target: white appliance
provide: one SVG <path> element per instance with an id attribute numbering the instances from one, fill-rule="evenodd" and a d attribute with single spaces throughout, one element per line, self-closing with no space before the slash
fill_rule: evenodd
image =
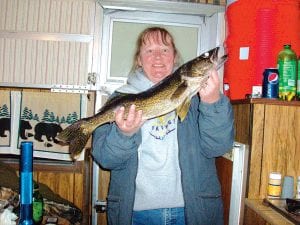
<path id="1" fill-rule="evenodd" d="M 229 225 L 243 225 L 244 207 L 244 203 L 246 187 L 247 178 L 247 174 L 249 154 L 249 146 L 235 141 L 232 151 L 231 151 L 223 156 L 233 162 L 232 174 L 231 193 L 230 202 L 229 221 Z"/>

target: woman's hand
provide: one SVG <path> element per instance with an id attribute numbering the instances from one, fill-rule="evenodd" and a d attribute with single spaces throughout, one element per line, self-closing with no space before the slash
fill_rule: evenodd
<path id="1" fill-rule="evenodd" d="M 203 88 L 198 92 L 200 96 L 202 102 L 209 103 L 213 103 L 219 100 L 220 98 L 220 82 L 217 71 L 214 69 L 210 71 L 210 76 L 208 80 L 207 81 L 207 86 Z"/>
<path id="2" fill-rule="evenodd" d="M 142 119 L 142 110 L 136 111 L 136 107 L 135 105 L 131 105 L 128 114 L 126 119 L 125 117 L 125 109 L 123 106 L 118 109 L 115 114 L 115 121 L 118 127 L 123 134 L 127 136 L 131 136 L 138 131 L 145 121 L 145 120 Z"/>

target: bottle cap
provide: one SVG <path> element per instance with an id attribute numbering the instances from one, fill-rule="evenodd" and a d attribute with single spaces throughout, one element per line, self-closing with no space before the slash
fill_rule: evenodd
<path id="1" fill-rule="evenodd" d="M 277 172 L 271 172 L 269 176 L 270 179 L 281 179 L 281 174 Z"/>

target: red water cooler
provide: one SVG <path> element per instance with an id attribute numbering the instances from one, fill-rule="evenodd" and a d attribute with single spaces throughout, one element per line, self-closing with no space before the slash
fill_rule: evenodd
<path id="1" fill-rule="evenodd" d="M 243 99 L 248 94 L 252 94 L 252 86 L 261 86 L 262 82 L 263 72 L 265 68 L 273 68 L 277 66 L 277 56 L 284 44 L 291 44 L 297 55 L 300 55 L 300 0 L 257 0 L 249 1 L 243 0 L 234 1 L 227 6 L 225 15 L 226 19 L 226 39 L 224 45 L 228 55 L 228 59 L 224 67 L 224 82 L 229 84 L 230 90 L 230 99 Z"/>

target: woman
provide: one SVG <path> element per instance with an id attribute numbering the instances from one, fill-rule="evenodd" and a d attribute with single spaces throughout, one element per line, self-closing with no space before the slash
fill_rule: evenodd
<path id="1" fill-rule="evenodd" d="M 95 161 L 105 168 L 111 171 L 107 210 L 108 221 L 109 225 L 159 225 L 164 224 L 185 225 L 223 225 L 223 211 L 220 186 L 215 167 L 215 157 L 221 156 L 233 146 L 233 118 L 232 109 L 228 99 L 219 92 L 220 84 L 216 70 L 212 70 L 206 87 L 200 90 L 198 94 L 193 97 L 187 117 L 181 122 L 174 111 L 166 115 L 145 121 L 142 120 L 142 111 L 136 111 L 133 104 L 126 119 L 124 115 L 124 108 L 120 107 L 116 112 L 115 123 L 107 124 L 98 128 L 94 133 L 93 140 L 93 154 Z M 134 65 L 126 86 L 119 88 L 118 92 L 138 93 L 147 89 L 159 82 L 174 71 L 178 59 L 178 55 L 172 35 L 165 29 L 158 27 L 152 27 L 144 30 L 138 38 Z"/>

